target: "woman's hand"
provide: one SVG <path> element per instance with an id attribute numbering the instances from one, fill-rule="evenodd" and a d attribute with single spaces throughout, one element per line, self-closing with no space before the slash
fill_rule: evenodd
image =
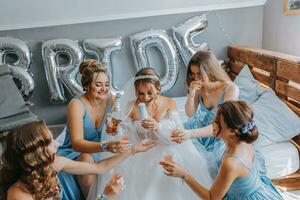
<path id="1" fill-rule="evenodd" d="M 164 173 L 168 176 L 178 177 L 183 178 L 189 173 L 183 168 L 177 164 L 176 163 L 164 160 L 162 160 L 158 163 L 164 168 Z"/>
<path id="2" fill-rule="evenodd" d="M 108 144 L 108 151 L 114 153 L 120 153 L 125 152 L 129 150 L 129 144 L 130 144 L 128 136 L 124 136 L 120 139 L 122 140 L 114 141 L 109 141 Z"/>
<path id="3" fill-rule="evenodd" d="M 132 148 L 131 150 L 132 154 L 139 153 L 139 152 L 143 152 L 147 151 L 158 144 L 158 141 L 156 140 L 152 140 L 146 143 L 147 144 L 139 143 L 135 144 Z"/>
<path id="4" fill-rule="evenodd" d="M 143 120 L 142 120 L 141 124 L 143 128 L 154 131 L 157 131 L 159 127 L 159 123 L 155 122 L 157 121 L 152 118 L 148 118 Z"/>
<path id="5" fill-rule="evenodd" d="M 189 130 L 176 130 L 172 132 L 171 136 L 171 140 L 176 143 L 180 144 L 189 139 L 190 139 L 192 134 L 191 133 Z"/>
<path id="6" fill-rule="evenodd" d="M 104 189 L 103 194 L 107 196 L 109 199 L 110 200 L 114 199 L 115 197 L 119 195 L 119 194 L 124 188 L 124 179 L 121 175 L 117 174 L 113 174 L 111 178 L 107 184 L 106 185 Z"/>
<path id="7" fill-rule="evenodd" d="M 200 90 L 203 86 L 203 81 L 199 80 L 194 80 L 196 81 L 192 81 L 189 88 L 189 95 L 194 96 L 195 96 L 196 92 Z"/>

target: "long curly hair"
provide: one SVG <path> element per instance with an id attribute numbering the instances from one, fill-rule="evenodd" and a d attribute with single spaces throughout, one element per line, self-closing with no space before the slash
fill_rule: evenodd
<path id="1" fill-rule="evenodd" d="M 18 181 L 20 181 L 24 186 L 32 195 L 34 199 L 39 200 L 47 199 L 51 197 L 54 199 L 59 199 L 60 188 L 56 178 L 57 173 L 51 166 L 55 159 L 55 155 L 49 151 L 48 146 L 52 141 L 52 137 L 50 132 L 43 121 L 37 121 L 22 126 L 14 130 L 6 136 L 6 146 L 1 158 L 0 177 L 0 199 L 7 199 L 7 191 L 12 185 Z"/>

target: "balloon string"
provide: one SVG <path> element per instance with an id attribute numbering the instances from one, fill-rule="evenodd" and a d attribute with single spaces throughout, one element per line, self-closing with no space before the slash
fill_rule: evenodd
<path id="1" fill-rule="evenodd" d="M 219 14 L 215 13 L 215 15 L 217 19 L 218 24 L 220 29 L 223 33 L 225 37 L 229 44 L 233 44 L 233 42 L 230 37 L 228 33 L 227 33 L 221 20 Z"/>

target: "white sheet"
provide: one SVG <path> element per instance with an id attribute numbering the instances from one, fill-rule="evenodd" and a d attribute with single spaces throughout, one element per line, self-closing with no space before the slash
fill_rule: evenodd
<path id="1" fill-rule="evenodd" d="M 299 169 L 299 157 L 297 149 L 292 143 L 288 142 L 284 142 L 280 143 L 277 143 L 267 146 L 258 149 L 264 154 L 268 177 L 272 179 L 277 178 L 278 178 L 291 174 L 295 172 Z"/>

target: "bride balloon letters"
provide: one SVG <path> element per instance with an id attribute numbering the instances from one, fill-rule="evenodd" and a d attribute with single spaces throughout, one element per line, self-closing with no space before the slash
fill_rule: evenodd
<path id="1" fill-rule="evenodd" d="M 120 92 L 120 89 L 115 86 L 113 82 L 113 75 L 112 71 L 113 67 L 111 59 L 112 55 L 121 51 L 123 47 L 122 38 L 119 37 L 115 38 L 91 39 L 84 39 L 81 47 L 77 41 L 66 39 L 56 39 L 45 41 L 42 45 L 42 55 L 46 77 L 50 93 L 50 102 L 56 104 L 61 104 L 66 102 L 66 97 L 64 93 L 64 88 L 68 89 L 71 95 L 83 94 L 83 90 L 79 80 L 79 65 L 85 59 L 85 55 L 91 56 L 101 62 L 107 67 L 110 77 L 112 92 Z M 191 56 L 199 49 L 207 49 L 208 45 L 205 43 L 197 44 L 193 41 L 193 37 L 202 33 L 208 24 L 205 14 L 188 20 L 183 23 L 171 28 L 172 36 L 170 37 L 165 30 L 149 30 L 131 35 L 130 40 L 131 49 L 137 70 L 149 66 L 147 51 L 148 47 L 156 47 L 161 53 L 166 64 L 166 74 L 161 78 L 162 92 L 166 91 L 172 88 L 175 84 L 179 74 L 179 54 L 186 66 Z M 18 80 L 20 85 L 19 89 L 25 99 L 29 99 L 34 89 L 34 82 L 32 76 L 29 71 L 29 67 L 31 62 L 31 53 L 27 44 L 21 40 L 9 37 L 0 37 L 0 65 L 9 64 L 13 77 Z M 15 63 L 6 63 L 6 56 L 10 53 L 17 55 L 18 59 Z M 59 62 L 59 58 L 63 55 L 68 58 L 68 62 L 63 64 Z"/>
<path id="2" fill-rule="evenodd" d="M 9 37 L 0 37 L 0 65 L 7 65 L 11 72 L 13 78 L 20 92 L 23 96 L 25 100 L 30 99 L 34 89 L 34 81 L 32 75 L 29 71 L 31 60 L 31 53 L 27 44 L 22 40 Z M 9 58 L 11 57 L 16 59 Z"/>

